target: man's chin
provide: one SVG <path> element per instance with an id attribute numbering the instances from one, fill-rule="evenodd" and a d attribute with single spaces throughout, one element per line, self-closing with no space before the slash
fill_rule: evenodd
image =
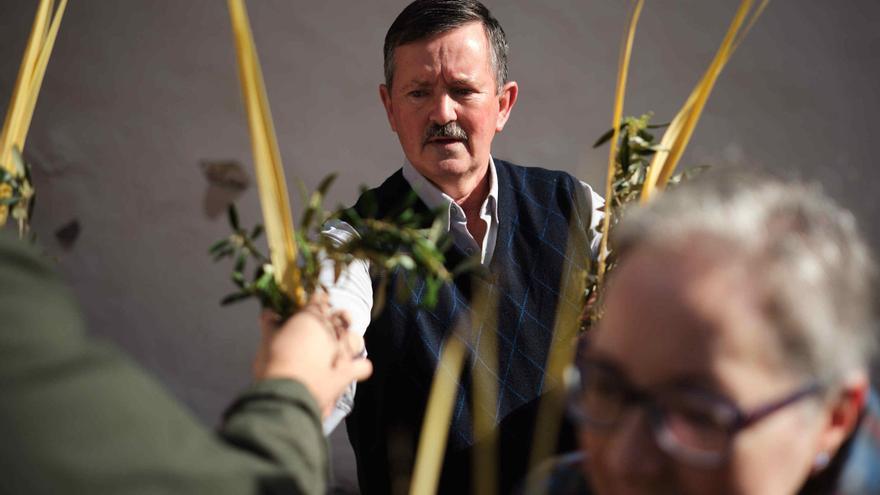
<path id="1" fill-rule="evenodd" d="M 472 161 L 470 159 L 451 158 L 438 160 L 434 163 L 434 169 L 442 173 L 449 175 L 463 175 L 469 173 L 473 167 Z"/>
<path id="2" fill-rule="evenodd" d="M 447 157 L 432 157 L 417 164 L 414 161 L 413 164 L 417 170 L 427 177 L 452 177 L 465 176 L 473 172 L 474 167 L 472 158 L 469 155 L 461 156 L 456 155 Z"/>

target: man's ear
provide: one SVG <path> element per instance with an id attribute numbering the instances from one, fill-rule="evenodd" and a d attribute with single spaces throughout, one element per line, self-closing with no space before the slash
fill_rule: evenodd
<path id="1" fill-rule="evenodd" d="M 380 97 L 386 112 L 387 117 L 392 131 L 397 132 L 396 126 L 397 127 L 393 112 L 392 102 L 389 88 L 384 84 L 380 84 L 379 89 Z"/>
<path id="2" fill-rule="evenodd" d="M 845 380 L 842 389 L 838 394 L 830 399 L 828 414 L 828 421 L 819 437 L 819 454 L 824 454 L 832 458 L 841 446 L 852 434 L 857 427 L 866 403 L 870 388 L 869 381 L 864 371 L 852 375 Z"/>
<path id="3" fill-rule="evenodd" d="M 496 132 L 501 132 L 509 118 L 511 112 L 517 100 L 518 92 L 518 84 L 514 81 L 510 81 L 503 86 L 498 96 L 499 100 L 499 111 L 496 123 Z"/>

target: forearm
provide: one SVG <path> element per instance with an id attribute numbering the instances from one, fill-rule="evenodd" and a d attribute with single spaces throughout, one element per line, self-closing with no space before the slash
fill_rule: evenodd
<path id="1" fill-rule="evenodd" d="M 256 385 L 240 396 L 218 435 L 202 425 L 156 382 L 116 349 L 87 338 L 79 314 L 66 290 L 41 258 L 19 241 L 0 236 L 0 286 L 14 288 L 0 295 L 0 310 L 9 331 L 0 332 L 0 469 L 0 493 L 87 493 L 92 495 L 150 493 L 224 494 L 325 493 L 327 480 L 327 445 L 321 434 L 317 405 L 302 385 L 288 380 L 271 380 Z"/>
<path id="2" fill-rule="evenodd" d="M 255 455 L 273 464 L 280 470 L 295 480 L 302 493 L 325 493 L 329 470 L 327 443 L 323 436 L 317 403 L 300 382 L 283 379 L 272 379 L 257 383 L 244 392 L 227 411 L 219 433 L 224 440 L 237 448 Z"/>

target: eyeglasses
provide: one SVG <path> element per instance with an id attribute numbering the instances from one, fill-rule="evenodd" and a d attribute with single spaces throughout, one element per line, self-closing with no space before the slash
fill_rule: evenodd
<path id="1" fill-rule="evenodd" d="M 604 363 L 585 361 L 580 367 L 578 385 L 572 396 L 571 411 L 574 417 L 588 427 L 600 430 L 610 430 L 616 427 L 627 412 L 638 405 L 645 410 L 656 442 L 662 450 L 677 460 L 700 467 L 712 467 L 720 465 L 726 458 L 733 440 L 736 434 L 771 414 L 808 397 L 818 394 L 822 389 L 818 382 L 809 383 L 785 396 L 748 412 L 743 411 L 727 398 L 690 388 L 671 388 L 660 394 L 652 394 L 633 387 L 612 367 Z"/>

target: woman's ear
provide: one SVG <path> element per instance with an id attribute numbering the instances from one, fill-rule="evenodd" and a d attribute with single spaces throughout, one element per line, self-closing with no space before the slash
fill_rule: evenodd
<path id="1" fill-rule="evenodd" d="M 820 433 L 818 449 L 816 455 L 819 460 L 833 458 L 841 446 L 852 434 L 857 427 L 866 403 L 870 389 L 869 380 L 865 372 L 861 371 L 848 376 L 844 381 L 842 387 L 834 396 L 829 399 L 827 422 Z M 822 469 L 826 463 L 817 462 L 816 468 Z"/>

